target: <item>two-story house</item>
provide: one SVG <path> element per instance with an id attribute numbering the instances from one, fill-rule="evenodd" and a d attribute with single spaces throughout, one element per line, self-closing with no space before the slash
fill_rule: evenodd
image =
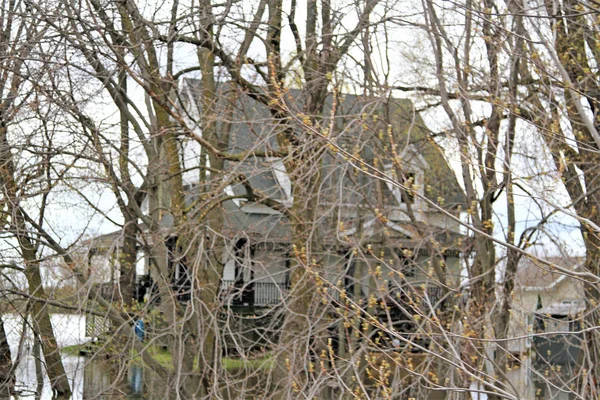
<path id="1" fill-rule="evenodd" d="M 319 174 L 318 187 L 306 188 L 314 197 L 313 207 L 318 207 L 319 219 L 309 222 L 319 245 L 317 262 L 330 289 L 330 301 L 338 301 L 341 292 L 363 298 L 376 293 L 378 297 L 392 295 L 405 296 L 414 293 L 431 307 L 440 306 L 443 289 L 439 283 L 454 289 L 459 285 L 461 244 L 463 236 L 456 218 L 465 202 L 465 196 L 441 150 L 431 138 L 412 102 L 406 99 L 376 98 L 345 94 L 328 98 L 320 125 L 329 129 L 323 136 L 323 153 L 314 162 L 314 173 Z M 253 156 L 251 150 L 262 153 L 280 148 L 276 136 L 281 123 L 273 117 L 265 106 L 237 91 L 227 83 L 222 83 L 217 98 L 222 118 L 215 124 L 232 153 L 249 153 L 245 160 L 225 162 L 225 179 L 242 175 L 244 182 L 232 178 L 222 189 L 232 199 L 222 202 L 219 211 L 223 219 L 223 235 L 228 241 L 221 286 L 223 306 L 229 308 L 244 308 L 253 314 L 275 307 L 287 297 L 290 282 L 291 226 L 287 217 L 278 209 L 253 200 L 248 186 L 285 208 L 294 204 L 292 181 L 281 158 Z M 181 150 L 186 169 L 194 170 L 184 176 L 189 192 L 189 208 L 193 210 L 195 194 L 199 189 L 197 167 L 211 170 L 198 143 L 190 139 L 181 141 Z M 118 269 L 119 231 L 89 243 L 98 270 Z M 198 94 L 203 90 L 199 80 L 187 79 L 180 89 L 191 127 L 203 117 Z M 147 258 L 140 252 L 137 270 L 138 301 L 152 301 L 152 278 Z M 300 111 L 303 100 L 301 91 L 291 90 L 279 99 L 290 109 L 288 126 L 304 122 Z M 178 287 L 181 302 L 187 300 L 190 279 L 186 265 L 172 261 L 172 283 Z M 168 213 L 162 223 L 166 228 L 165 241 L 171 248 L 176 245 L 176 232 L 167 233 L 170 222 Z M 443 257 L 442 267 L 443 279 L 431 264 L 434 257 Z M 380 173 L 362 168 L 358 159 L 376 168 Z M 115 273 L 103 273 L 103 277 L 116 284 Z M 336 151 L 336 145 L 357 158 L 349 158 Z M 394 185 L 392 181 L 401 182 L 406 190 Z"/>

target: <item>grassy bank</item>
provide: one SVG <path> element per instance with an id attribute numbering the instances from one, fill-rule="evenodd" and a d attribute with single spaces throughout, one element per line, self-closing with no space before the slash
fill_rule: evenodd
<path id="1" fill-rule="evenodd" d="M 268 369 L 273 365 L 274 361 L 273 357 L 268 354 L 261 357 L 251 358 L 244 358 L 222 357 L 222 365 L 224 369 L 230 372 L 245 370 L 255 371 L 263 369 Z M 92 355 L 101 352 L 102 357 L 111 358 L 112 351 L 98 342 L 89 342 L 84 344 L 62 347 L 61 352 L 67 355 Z M 167 369 L 173 369 L 171 351 L 160 346 L 148 345 L 144 351 L 151 355 L 154 359 Z M 143 365 L 142 359 L 138 352 L 134 350 L 130 353 L 131 360 L 138 365 Z M 123 356 L 114 352 L 114 357 L 121 357 Z"/>

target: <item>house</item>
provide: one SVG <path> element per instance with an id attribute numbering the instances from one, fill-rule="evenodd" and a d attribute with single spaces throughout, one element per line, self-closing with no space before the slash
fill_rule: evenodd
<path id="1" fill-rule="evenodd" d="M 517 272 L 515 289 L 512 302 L 511 337 L 520 337 L 520 339 L 510 343 L 509 350 L 516 354 L 523 354 L 529 352 L 533 343 L 532 338 L 523 338 L 534 332 L 570 332 L 578 324 L 581 314 L 585 309 L 583 282 L 567 275 L 550 270 L 548 266 L 529 258 L 524 257 L 519 264 Z M 546 260 L 568 269 L 577 270 L 582 264 L 582 258 L 574 257 L 550 257 Z"/>
<path id="2" fill-rule="evenodd" d="M 509 337 L 519 338 L 509 342 L 509 350 L 513 356 L 513 360 L 518 360 L 513 366 L 520 367 L 518 373 L 513 374 L 514 382 L 522 382 L 523 393 L 535 387 L 538 393 L 536 398 L 569 398 L 567 394 L 572 387 L 573 382 L 571 378 L 579 376 L 579 367 L 582 355 L 581 341 L 583 337 L 578 332 L 581 328 L 581 321 L 586 308 L 584 294 L 583 282 L 566 274 L 554 271 L 546 265 L 532 258 L 524 257 L 519 264 L 515 281 L 516 285 L 513 293 Z M 552 263 L 574 271 L 582 267 L 583 261 L 581 257 L 558 256 L 545 258 Z"/>
<path id="3" fill-rule="evenodd" d="M 441 149 L 430 139 L 422 121 L 409 99 L 375 98 L 346 94 L 335 99 L 331 96 L 327 99 L 323 125 L 332 128 L 328 134 L 333 142 L 413 189 L 404 193 L 389 182 L 363 173 L 335 151 L 324 151 L 314 163 L 315 172 L 320 175 L 319 187 L 312 188 L 320 219 L 310 222 L 320 247 L 315 253 L 329 287 L 331 301 L 338 301 L 341 292 L 365 298 L 374 293 L 394 293 L 401 297 L 416 293 L 429 307 L 437 307 L 443 302 L 439 280 L 431 265 L 431 244 L 443 255 L 443 273 L 446 287 L 458 287 L 462 236 L 456 217 L 465 203 L 465 197 L 453 172 L 445 161 Z M 276 208 L 252 200 L 248 186 L 286 208 L 293 204 L 292 181 L 281 158 L 258 157 L 250 155 L 241 161 L 226 161 L 224 193 L 232 198 L 219 205 L 224 227 L 220 234 L 228 239 L 221 288 L 223 305 L 229 309 L 238 308 L 255 315 L 275 307 L 285 299 L 290 284 L 291 228 L 287 217 Z M 219 88 L 218 103 L 223 119 L 215 122 L 231 153 L 278 151 L 277 135 L 280 124 L 263 105 L 240 93 L 227 82 Z M 119 231 L 98 239 L 90 248 L 99 270 L 118 268 Z M 199 80 L 187 79 L 180 89 L 189 125 L 194 126 L 202 115 L 199 97 L 202 88 Z M 138 300 L 152 300 L 152 279 L 146 255 L 140 254 L 137 272 Z M 190 281 L 185 264 L 171 260 L 172 284 L 177 286 L 181 302 L 189 299 Z M 208 167 L 197 142 L 185 138 L 181 143 L 184 166 Z M 202 189 L 197 171 L 184 176 L 188 192 L 188 207 L 193 210 L 195 200 Z M 299 108 L 303 101 L 301 91 L 292 90 L 280 99 L 290 110 L 290 116 L 300 115 Z M 173 220 L 167 212 L 161 224 L 166 227 L 165 242 L 175 252 L 177 232 L 168 232 Z M 440 212 L 434 205 L 441 205 L 448 214 Z M 244 182 L 229 178 L 242 175 Z M 376 269 L 383 280 L 374 279 Z M 289 125 L 301 123 L 290 118 Z M 371 250 L 356 252 L 357 247 Z M 118 282 L 113 273 L 110 282 Z"/>

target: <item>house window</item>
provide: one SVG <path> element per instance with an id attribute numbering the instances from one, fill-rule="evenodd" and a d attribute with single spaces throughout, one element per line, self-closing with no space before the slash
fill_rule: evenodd
<path id="1" fill-rule="evenodd" d="M 187 266 L 185 254 L 176 236 L 170 236 L 165 242 L 167 249 L 167 263 L 169 270 L 171 284 L 172 288 L 177 294 L 178 300 L 184 302 L 189 301 L 191 297 L 191 277 Z"/>
<path id="2" fill-rule="evenodd" d="M 346 260 L 344 276 L 344 289 L 350 298 L 354 298 L 354 290 L 356 282 L 355 281 L 355 267 L 356 267 L 354 258 L 352 252 L 347 252 L 345 255 Z"/>
<path id="3" fill-rule="evenodd" d="M 405 191 L 391 182 L 386 180 L 386 185 L 392 193 L 398 204 L 411 204 L 415 202 L 414 189 L 414 185 L 416 184 L 417 174 L 413 172 L 403 172 L 402 176 L 398 177 L 392 165 L 388 165 L 384 167 L 386 175 L 392 179 L 402 183 L 402 187 L 406 189 Z"/>
<path id="4" fill-rule="evenodd" d="M 248 239 L 242 238 L 236 242 L 235 249 L 235 278 L 234 287 L 239 288 L 238 296 L 234 299 L 234 303 L 249 305 L 254 304 L 254 272 L 253 261 L 255 257 L 255 246 L 249 243 Z"/>
<path id="5" fill-rule="evenodd" d="M 547 324 L 546 329 L 547 332 L 569 332 L 569 319 L 565 316 L 554 315 L 547 320 Z"/>
<path id="6" fill-rule="evenodd" d="M 527 333 L 527 337 L 525 340 L 525 344 L 526 348 L 530 348 L 532 343 L 531 337 L 529 334 L 533 332 L 534 317 L 535 316 L 531 314 L 527 314 L 525 318 L 525 332 Z"/>
<path id="7" fill-rule="evenodd" d="M 405 178 L 403 184 L 408 190 L 405 191 L 404 196 L 400 196 L 400 200 L 402 203 L 406 203 L 406 199 L 411 205 L 414 201 L 414 193 L 412 189 L 413 185 L 415 184 L 415 180 L 416 178 L 414 173 L 410 172 L 406 174 L 405 173 Z"/>
<path id="8" fill-rule="evenodd" d="M 411 250 L 407 249 L 396 249 L 396 253 L 400 261 L 398 266 L 398 270 L 403 273 L 405 277 L 415 277 L 416 273 L 416 257 Z"/>
<path id="9" fill-rule="evenodd" d="M 253 279 L 253 272 L 252 265 L 254 257 L 255 247 L 249 243 L 247 239 L 241 238 L 235 243 L 235 280 L 236 286 L 243 287 L 247 282 L 251 282 Z"/>
<path id="10" fill-rule="evenodd" d="M 273 174 L 282 192 L 282 203 L 286 206 L 290 207 L 293 203 L 293 199 L 292 188 L 291 180 L 285 166 L 283 162 L 280 158 L 271 158 L 267 159 L 271 164 Z"/>

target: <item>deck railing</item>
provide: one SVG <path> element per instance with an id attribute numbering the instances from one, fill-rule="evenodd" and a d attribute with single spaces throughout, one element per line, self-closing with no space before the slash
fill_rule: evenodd
<path id="1" fill-rule="evenodd" d="M 289 293 L 290 287 L 288 283 L 260 282 L 238 282 L 231 280 L 223 280 L 221 284 L 221 298 L 226 304 L 229 300 L 231 305 L 245 305 L 268 306 L 276 305 L 281 303 Z M 427 296 L 432 306 L 436 306 L 442 297 L 443 293 L 442 288 L 437 286 L 427 286 L 426 290 Z M 340 302 L 340 289 L 333 287 L 327 291 L 327 297 L 335 302 Z"/>
<path id="2" fill-rule="evenodd" d="M 280 304 L 289 292 L 289 284 L 285 283 L 265 282 L 238 282 L 231 280 L 223 280 L 221 284 L 221 295 L 224 300 L 231 300 L 231 304 L 236 305 L 250 305 L 263 306 Z"/>
<path id="3" fill-rule="evenodd" d="M 247 282 L 243 282 L 231 280 L 222 280 L 220 290 L 221 301 L 234 305 L 272 306 L 280 304 L 286 298 L 290 291 L 290 287 L 289 283 L 263 281 Z M 101 284 L 96 284 L 97 294 L 108 301 L 114 301 L 116 297 L 116 293 L 114 285 L 110 283 L 103 283 Z M 426 293 L 432 306 L 436 306 L 442 297 L 443 291 L 441 287 L 437 286 L 426 286 Z M 152 289 L 150 283 L 142 284 L 143 279 L 138 279 L 136 283 L 136 297 L 138 301 L 142 301 L 144 294 Z M 327 292 L 327 297 L 335 303 L 340 301 L 340 289 L 335 287 L 330 287 Z M 398 290 L 405 292 L 406 289 L 392 288 L 389 293 L 393 298 Z M 424 292 L 420 290 L 415 289 L 424 299 Z M 149 278 L 145 277 L 148 282 L 152 282 Z"/>
<path id="4" fill-rule="evenodd" d="M 284 283 L 256 282 L 254 285 L 254 303 L 258 305 L 274 305 L 278 304 L 282 302 L 284 297 L 288 294 L 289 290 L 289 285 Z"/>

